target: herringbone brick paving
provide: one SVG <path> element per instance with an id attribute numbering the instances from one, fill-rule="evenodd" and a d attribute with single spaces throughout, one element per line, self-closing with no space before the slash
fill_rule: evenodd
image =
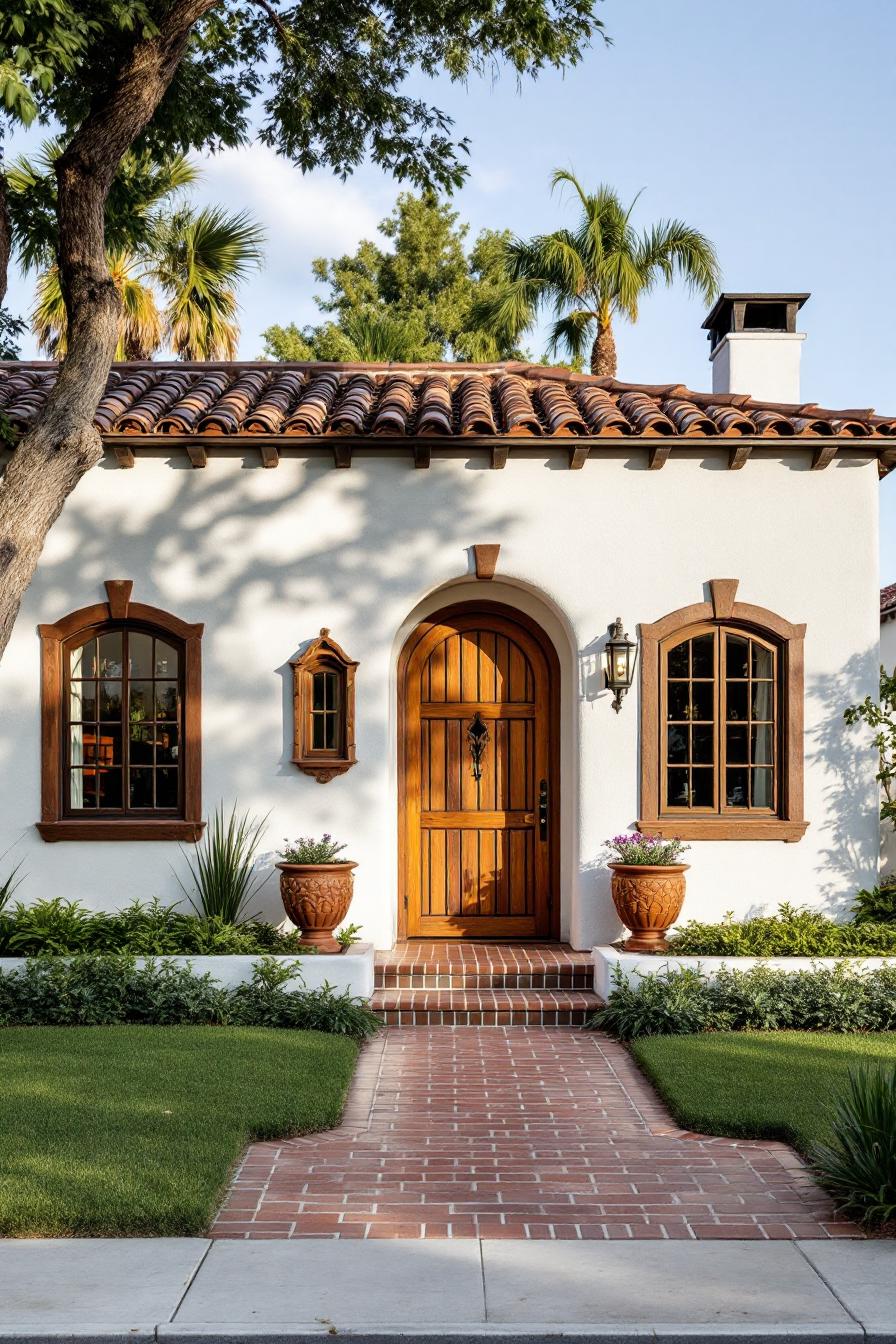
<path id="1" fill-rule="evenodd" d="M 678 1129 L 623 1047 L 599 1035 L 558 1027 L 391 1027 L 364 1050 L 341 1128 L 330 1133 L 282 1142 L 256 1143 L 249 1148 L 212 1230 L 213 1237 L 383 1237 L 780 1239 L 859 1236 L 856 1226 L 839 1220 L 797 1155 L 783 1143 L 734 1141 L 689 1134 Z"/>

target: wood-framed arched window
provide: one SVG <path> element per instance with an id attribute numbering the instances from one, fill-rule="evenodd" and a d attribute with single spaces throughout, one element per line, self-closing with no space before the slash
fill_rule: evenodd
<path id="1" fill-rule="evenodd" d="M 190 624 L 160 609 L 130 601 L 131 581 L 111 580 L 106 583 L 108 601 L 76 611 L 55 624 L 39 626 L 42 649 L 42 817 L 37 829 L 45 840 L 199 840 L 204 825 L 201 819 L 200 664 L 202 624 Z"/>
<path id="2" fill-rule="evenodd" d="M 735 601 L 737 580 L 711 580 L 711 601 L 684 608 L 641 628 L 641 830 L 688 839 L 775 839 L 793 842 L 801 838 L 808 825 L 803 816 L 803 645 L 806 626 L 793 624 L 762 608 Z"/>

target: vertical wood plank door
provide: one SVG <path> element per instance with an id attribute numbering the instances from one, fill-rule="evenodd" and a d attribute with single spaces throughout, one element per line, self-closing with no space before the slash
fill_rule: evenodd
<path id="1" fill-rule="evenodd" d="M 416 629 L 406 647 L 400 674 L 402 867 L 405 932 L 407 936 L 476 939 L 555 937 L 556 890 L 557 692 L 554 651 L 538 628 L 484 605 L 439 614 Z"/>

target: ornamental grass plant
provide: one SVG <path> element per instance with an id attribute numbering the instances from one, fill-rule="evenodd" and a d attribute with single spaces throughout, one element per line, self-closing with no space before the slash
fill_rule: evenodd
<path id="1" fill-rule="evenodd" d="M 817 1146 L 810 1155 L 818 1181 L 835 1197 L 840 1211 L 871 1227 L 892 1222 L 896 1217 L 896 1067 L 882 1066 L 850 1070 L 846 1093 L 838 1100 L 832 1124 L 833 1136 L 829 1142 Z"/>
<path id="2" fill-rule="evenodd" d="M 222 802 L 212 815 L 205 834 L 188 863 L 192 881 L 192 890 L 185 885 L 178 876 L 178 882 L 194 909 L 205 920 L 216 919 L 235 926 L 248 919 L 247 908 L 265 880 L 266 874 L 255 871 L 255 858 L 268 818 L 256 819 L 247 812 L 238 817 L 235 803 L 226 819 Z"/>

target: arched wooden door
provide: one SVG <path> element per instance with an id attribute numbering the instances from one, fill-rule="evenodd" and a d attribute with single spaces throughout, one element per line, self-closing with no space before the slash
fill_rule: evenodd
<path id="1" fill-rule="evenodd" d="M 399 668 L 400 834 L 401 861 L 400 930 L 405 936 L 474 939 L 556 937 L 559 912 L 557 865 L 559 678 L 556 655 L 548 639 L 535 623 L 495 603 L 451 607 L 419 625 L 405 647 Z"/>

